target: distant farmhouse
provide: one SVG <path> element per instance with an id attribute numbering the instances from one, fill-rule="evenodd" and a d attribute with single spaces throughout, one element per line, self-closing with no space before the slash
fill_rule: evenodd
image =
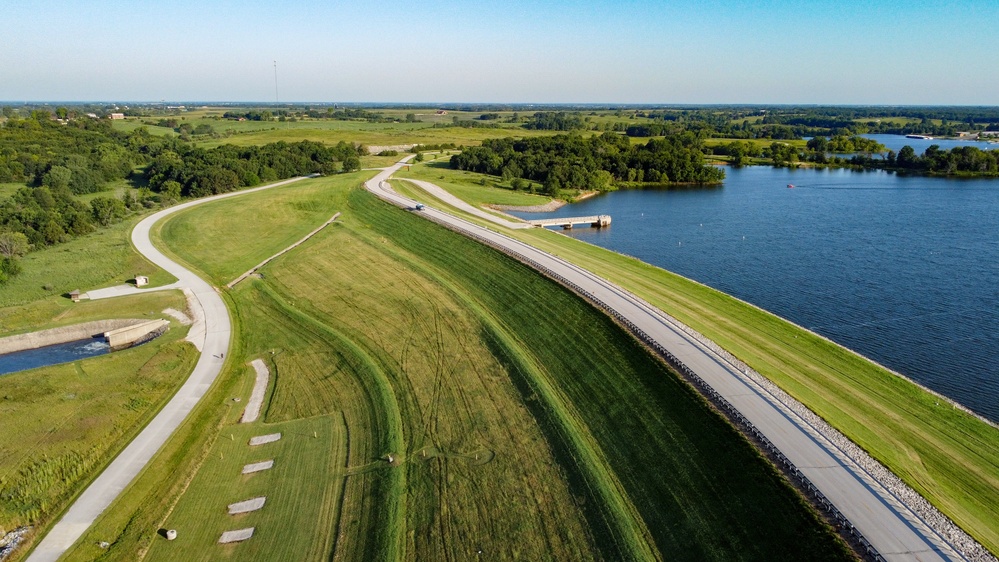
<path id="1" fill-rule="evenodd" d="M 125 117 L 123 113 L 111 113 L 110 115 L 110 119 L 114 120 L 118 120 L 126 118 Z"/>

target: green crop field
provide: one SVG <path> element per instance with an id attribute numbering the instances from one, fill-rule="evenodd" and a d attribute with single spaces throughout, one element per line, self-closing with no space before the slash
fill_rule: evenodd
<path id="1" fill-rule="evenodd" d="M 992 551 L 999 551 L 999 429 L 940 401 L 936 396 L 839 346 L 761 310 L 705 286 L 636 260 L 548 231 L 533 229 L 509 233 L 534 245 L 605 276 L 701 332 L 775 382 L 878 459 Z M 426 169 L 414 173 L 428 176 L 452 173 Z"/>
<path id="2" fill-rule="evenodd" d="M 25 524 L 41 527 L 50 524 L 69 502 L 152 417 L 186 378 L 198 356 L 192 345 L 179 341 L 188 330 L 171 319 L 171 329 L 164 335 L 142 346 L 74 362 L 24 371 L 0 376 L 0 413 L 4 430 L 0 436 L 0 528 L 9 530 Z M 35 327 L 43 328 L 105 318 L 128 318 L 165 317 L 160 311 L 168 307 L 184 309 L 184 296 L 178 292 L 170 291 L 80 304 Z"/>
<path id="3" fill-rule="evenodd" d="M 570 293 L 502 255 L 385 204 L 362 191 L 340 185 L 313 219 L 289 210 L 279 213 L 287 229 L 309 231 L 317 218 L 342 210 L 342 220 L 262 269 L 263 278 L 249 280 L 228 293 L 239 335 L 230 369 L 196 413 L 137 483 L 85 536 L 69 559 L 88 559 L 100 539 L 111 543 L 104 560 L 168 559 L 175 554 L 196 559 L 448 559 L 484 556 L 530 559 L 845 559 L 846 550 L 772 467 L 728 423 L 613 322 Z M 187 230 L 162 229 L 163 240 L 189 263 L 221 264 L 206 272 L 218 279 L 243 266 L 228 258 L 231 241 L 255 230 L 250 216 L 210 235 L 216 243 L 187 246 L 192 232 L 206 232 L 216 216 L 191 212 Z M 276 464 L 304 454 L 329 468 L 258 475 L 244 481 L 234 471 L 250 458 L 244 447 L 247 435 L 275 430 L 296 434 L 274 449 Z M 239 364 L 263 356 L 275 376 L 262 422 L 236 427 L 239 405 L 231 398 L 248 396 L 250 372 Z M 266 493 L 269 499 L 261 512 L 235 519 L 224 514 L 225 504 Z M 256 535 L 244 544 L 225 547 L 211 543 L 222 530 L 258 524 Z M 282 194 L 281 208 L 294 208 L 292 193 L 299 188 L 302 201 L 316 200 L 314 188 L 304 182 Z M 269 191 L 238 198 L 249 208 L 265 207 Z M 155 534 L 159 526 L 179 529 L 176 545 Z M 204 206 L 226 216 L 234 211 L 220 202 Z M 273 540 L 290 546 L 279 553 L 266 543 Z M 276 243 L 253 251 L 272 253 L 282 246 Z M 312 526 L 295 526 L 308 513 Z"/>

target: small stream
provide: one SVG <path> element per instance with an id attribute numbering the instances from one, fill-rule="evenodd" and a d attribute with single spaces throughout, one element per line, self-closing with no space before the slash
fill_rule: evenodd
<path id="1" fill-rule="evenodd" d="M 46 366 L 60 364 L 105 354 L 111 351 L 110 346 L 101 338 L 88 338 L 86 339 L 0 355 L 0 375 Z"/>

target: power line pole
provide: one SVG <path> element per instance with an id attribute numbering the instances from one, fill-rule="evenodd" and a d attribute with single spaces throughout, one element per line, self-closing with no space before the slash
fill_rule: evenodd
<path id="1" fill-rule="evenodd" d="M 277 68 L 276 59 L 273 63 L 274 67 L 275 92 L 275 102 L 277 103 L 279 102 L 278 91 L 277 72 Z"/>

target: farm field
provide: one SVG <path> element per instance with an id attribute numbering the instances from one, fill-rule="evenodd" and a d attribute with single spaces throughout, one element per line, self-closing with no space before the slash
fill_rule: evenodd
<path id="1" fill-rule="evenodd" d="M 601 274 L 638 295 L 707 336 L 785 389 L 887 466 L 993 552 L 999 549 L 999 429 L 959 410 L 939 407 L 935 396 L 843 348 L 772 315 L 705 286 L 628 257 L 538 228 L 507 233 Z M 449 178 L 453 172 L 414 166 L 409 174 L 430 180 L 442 174 Z"/>
<path id="2" fill-rule="evenodd" d="M 259 429 L 343 419 L 346 453 L 324 448 L 323 459 L 345 458 L 344 470 L 309 476 L 311 490 L 341 481 L 340 499 L 322 499 L 333 538 L 333 560 L 470 558 L 480 551 L 501 558 L 548 559 L 661 559 L 752 559 L 849 558 L 847 551 L 767 462 L 703 400 L 608 319 L 575 296 L 498 253 L 382 203 L 363 191 L 342 189 L 322 215 L 343 210 L 342 218 L 299 248 L 266 265 L 262 279 L 251 279 L 228 293 L 241 334 L 232 364 L 268 357 L 276 379 Z M 229 464 L 229 435 L 237 431 L 231 397 L 248 395 L 248 368 L 234 367 L 219 384 L 226 406 L 199 407 L 198 421 L 208 430 L 198 438 L 191 427 L 163 453 L 190 487 L 169 484 L 165 499 L 148 508 L 138 498 L 151 496 L 151 474 L 118 502 L 136 507 L 134 518 L 153 526 L 190 527 L 196 508 L 227 495 L 212 466 L 239 465 L 238 454 Z M 83 559 L 88 539 L 117 536 L 105 559 L 127 559 L 136 552 L 158 559 L 174 547 L 149 531 L 141 532 L 121 514 L 108 516 L 83 539 L 71 559 Z M 162 236 L 188 263 L 211 263 L 214 251 L 223 262 L 226 242 L 200 247 L 197 254 L 172 240 L 166 227 Z M 260 512 L 261 529 L 295 508 L 274 498 Z M 250 553 L 254 540 L 214 550 L 220 558 Z M 225 236 L 246 237 L 254 226 L 234 223 Z M 300 486 L 303 475 L 286 474 L 273 486 Z M 286 213 L 290 227 L 310 230 L 297 214 Z M 247 207 L 266 199 L 266 192 L 245 197 Z M 203 452 L 196 462 L 179 453 L 184 449 Z M 221 267 L 206 272 L 213 277 L 226 277 Z"/>
<path id="3" fill-rule="evenodd" d="M 0 376 L 0 415 L 4 421 L 0 442 L 0 528 L 9 530 L 23 525 L 44 526 L 52 522 L 75 496 L 154 415 L 185 379 L 197 357 L 194 347 L 182 340 L 188 329 L 171 319 L 171 328 L 166 334 L 141 346 L 84 360 Z M 97 302 L 83 302 L 34 327 L 44 328 L 106 318 L 130 318 L 167 317 L 159 312 L 165 308 L 185 309 L 185 299 L 179 291 L 169 291 Z"/>

